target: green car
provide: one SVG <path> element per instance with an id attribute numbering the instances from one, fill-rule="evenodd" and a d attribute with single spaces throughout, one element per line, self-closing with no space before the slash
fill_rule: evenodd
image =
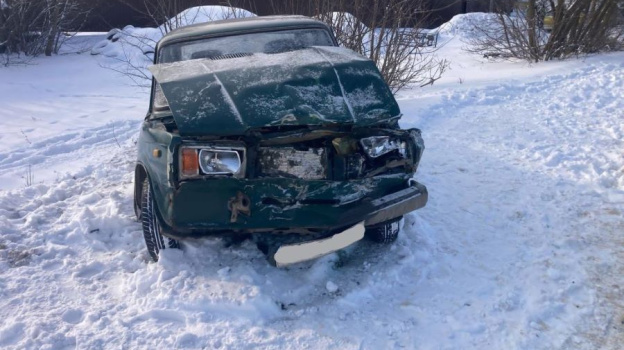
<path id="1" fill-rule="evenodd" d="M 399 221 L 403 215 L 425 205 L 428 197 L 426 187 L 413 180 L 424 149 L 420 129 L 401 130 L 398 126 L 401 113 L 392 93 L 373 62 L 350 50 L 339 47 L 330 28 L 322 22 L 299 16 L 274 16 L 218 21 L 189 26 L 172 31 L 161 39 L 156 47 L 154 65 L 150 67 L 153 77 L 150 107 L 140 132 L 134 194 L 135 211 L 142 224 L 148 253 L 156 262 L 161 249 L 179 247 L 179 240 L 215 235 L 238 239 L 252 239 L 274 265 L 282 266 L 316 258 L 343 248 L 365 237 L 384 243 L 394 242 L 399 232 Z"/>

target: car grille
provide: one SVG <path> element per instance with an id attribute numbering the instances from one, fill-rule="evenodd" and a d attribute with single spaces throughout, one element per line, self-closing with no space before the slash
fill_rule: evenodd
<path id="1" fill-rule="evenodd" d="M 326 179 L 327 175 L 326 167 L 327 163 L 326 152 L 324 148 L 312 148 L 303 151 L 290 147 L 260 147 L 258 156 L 260 168 L 260 173 L 262 176 L 275 177 L 283 177 L 307 179 Z"/>

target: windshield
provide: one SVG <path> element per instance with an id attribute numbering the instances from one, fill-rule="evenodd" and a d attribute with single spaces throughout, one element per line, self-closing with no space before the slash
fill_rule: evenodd
<path id="1" fill-rule="evenodd" d="M 310 29 L 301 29 L 254 33 L 220 37 L 210 38 L 168 45 L 160 50 L 158 63 L 167 63 L 204 58 L 219 58 L 238 57 L 258 53 L 277 53 L 296 50 L 314 46 L 336 46 L 327 30 L 320 28 L 312 28 Z"/>

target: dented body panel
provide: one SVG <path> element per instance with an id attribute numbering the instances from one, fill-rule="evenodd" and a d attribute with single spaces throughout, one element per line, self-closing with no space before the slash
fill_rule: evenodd
<path id="1" fill-rule="evenodd" d="M 275 54 L 260 54 L 223 60 L 199 59 L 151 66 L 150 70 L 163 90 L 181 135 L 241 135 L 251 130 L 267 126 L 316 125 L 347 125 L 370 126 L 388 123 L 401 117 L 399 108 L 391 92 L 373 62 L 347 49 L 334 47 L 313 47 L 305 49 Z"/>
<path id="2" fill-rule="evenodd" d="M 369 201 L 406 188 L 406 179 L 404 175 L 385 178 L 373 178 L 356 181 L 346 181 L 334 182 L 293 179 L 225 179 L 214 181 L 190 182 L 184 183 L 177 189 L 173 191 L 172 202 L 164 216 L 165 222 L 178 236 L 203 234 L 207 232 L 230 232 L 268 231 L 293 228 L 320 229 L 328 229 L 345 226 L 365 219 L 365 214 L 353 215 L 359 207 Z M 248 195 L 250 206 L 247 214 L 238 213 L 236 220 L 232 222 L 231 207 L 224 205 L 239 194 Z"/>
<path id="3" fill-rule="evenodd" d="M 151 69 L 154 75 L 154 87 L 160 86 L 168 104 L 167 110 L 157 110 L 152 106 L 142 127 L 138 143 L 137 174 L 144 174 L 153 189 L 158 220 L 165 235 L 175 238 L 234 233 L 297 233 L 326 235 L 362 222 L 371 225 L 397 218 L 427 204 L 427 189 L 412 179 L 421 159 L 424 145 L 419 129 L 398 129 L 399 107 L 373 62 L 345 49 L 334 47 L 310 47 L 294 51 L 220 60 L 201 59 L 154 65 Z M 191 150 L 192 160 L 201 164 L 197 169 L 187 169 L 181 153 L 183 149 Z M 234 170 L 205 173 L 214 166 Z M 174 32 L 176 44 L 183 40 L 183 35 Z M 200 150 L 212 156 L 203 160 Z M 258 31 L 261 25 L 256 23 L 253 30 Z"/>

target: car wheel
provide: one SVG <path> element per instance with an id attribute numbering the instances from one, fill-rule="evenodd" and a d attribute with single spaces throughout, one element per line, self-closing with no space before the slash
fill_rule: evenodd
<path id="1" fill-rule="evenodd" d="M 142 204 L 143 198 L 142 193 L 144 193 L 144 189 L 145 181 L 139 184 L 135 184 L 135 196 L 133 200 L 133 207 L 137 221 L 141 223 L 142 208 Z M 141 188 L 141 192 L 139 194 L 138 188 Z"/>
<path id="2" fill-rule="evenodd" d="M 397 238 L 400 231 L 400 223 L 401 217 L 395 219 L 377 224 L 372 226 L 367 227 L 365 233 L 365 237 L 377 243 L 384 244 L 389 244 L 395 242 Z"/>
<path id="3" fill-rule="evenodd" d="M 156 209 L 152 189 L 147 179 L 145 179 L 143 183 L 143 188 L 141 196 L 141 219 L 144 237 L 147 249 L 153 261 L 157 262 L 159 251 L 168 248 L 179 248 L 180 246 L 178 241 L 164 236 L 161 233 L 161 229 L 160 224 L 156 216 Z"/>

